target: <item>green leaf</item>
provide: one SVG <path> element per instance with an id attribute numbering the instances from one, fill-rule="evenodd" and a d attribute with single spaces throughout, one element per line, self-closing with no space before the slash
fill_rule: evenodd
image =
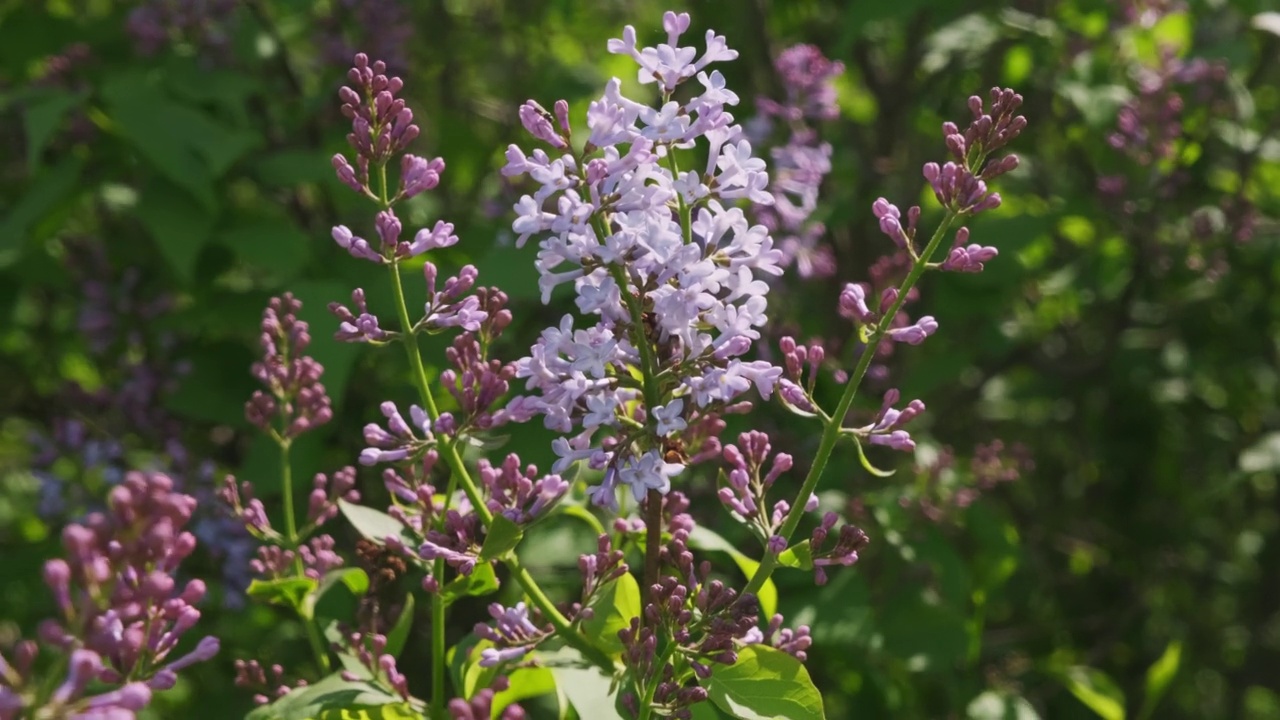
<path id="1" fill-rule="evenodd" d="M 788 548 L 779 555 L 778 560 L 779 564 L 787 567 L 796 568 L 804 570 L 812 570 L 813 566 L 812 551 L 811 552 L 810 540 L 805 540 L 789 548 Z"/>
<path id="2" fill-rule="evenodd" d="M 534 668 L 518 668 L 508 675 L 509 685 L 507 689 L 495 694 L 491 708 L 491 718 L 499 718 L 506 707 L 519 701 L 551 693 L 556 691 L 556 682 L 552 671 L 543 667 Z"/>
<path id="3" fill-rule="evenodd" d="M 340 718 L 352 718 L 374 720 L 401 720 L 424 717 L 401 698 L 366 681 L 346 681 L 337 673 L 310 685 L 299 687 L 272 703 L 258 708 L 246 716 L 246 720 L 333 720 Z"/>
<path id="4" fill-rule="evenodd" d="M 27 161 L 30 172 L 35 172 L 38 168 L 43 151 L 69 111 L 82 103 L 82 96 L 58 89 L 46 88 L 41 91 L 39 95 L 30 98 L 24 103 L 23 120 L 27 143 Z"/>
<path id="5" fill-rule="evenodd" d="M 914 671 L 949 672 L 967 656 L 970 645 L 969 630 L 964 617 L 953 608 L 927 600 L 918 590 L 910 590 L 885 603 L 886 609 L 880 629 L 884 636 L 884 650 L 906 661 L 908 668 Z"/>
<path id="6" fill-rule="evenodd" d="M 461 597 L 470 596 L 481 596 L 489 594 L 497 590 L 500 586 L 491 563 L 479 563 L 473 570 L 470 575 L 460 575 L 443 586 L 441 590 L 446 605 L 451 604 Z"/>
<path id="7" fill-rule="evenodd" d="M 535 657 L 552 672 L 558 692 L 562 693 L 581 718 L 592 720 L 625 720 L 615 707 L 619 693 L 613 678 L 606 675 L 597 667 L 587 662 L 578 651 L 568 647 L 549 652 L 536 651 Z"/>
<path id="8" fill-rule="evenodd" d="M 883 478 L 892 476 L 897 470 L 888 470 L 890 471 L 881 470 L 872 465 L 866 456 L 860 440 L 855 435 L 850 435 L 856 448 L 859 461 L 863 468 L 874 476 Z"/>
<path id="9" fill-rule="evenodd" d="M 292 608 L 301 613 L 309 595 L 318 587 L 318 582 L 310 578 L 301 577 L 299 578 L 285 578 L 273 580 L 253 580 L 247 590 L 248 596 L 271 604 L 280 605 Z"/>
<path id="10" fill-rule="evenodd" d="M 490 667 L 484 667 L 479 664 L 480 657 L 483 651 L 494 646 L 492 641 L 485 639 L 478 642 L 471 646 L 466 650 L 461 673 L 462 680 L 460 687 L 463 697 L 469 700 L 479 691 L 489 687 L 497 676 L 500 669 L 498 666 Z"/>
<path id="11" fill-rule="evenodd" d="M 974 698 L 969 704 L 966 710 L 966 714 L 969 720 L 1039 720 L 1039 716 L 1031 704 L 1023 697 L 992 691 L 987 691 Z"/>
<path id="12" fill-rule="evenodd" d="M 301 614 L 305 619 L 310 620 L 314 618 L 318 604 L 332 589 L 340 585 L 344 586 L 356 597 L 360 597 L 368 591 L 369 585 L 369 579 L 364 569 L 352 567 L 336 569 L 329 572 L 319 582 L 314 591 L 308 595 L 301 609 Z"/>
<path id="13" fill-rule="evenodd" d="M 802 663 L 789 654 L 774 648 L 757 644 L 748 646 L 739 651 L 737 661 L 729 667 L 717 667 L 710 677 L 699 682 L 706 688 L 710 700 L 734 717 L 743 720 L 821 720 L 825 717 L 822 698 Z"/>
<path id="14" fill-rule="evenodd" d="M 155 243 L 160 254 L 184 282 L 190 282 L 194 279 L 196 265 L 200 252 L 210 238 L 214 224 L 214 217 L 205 206 L 193 201 L 190 196 L 165 183 L 151 183 L 142 194 L 134 212 Z"/>
<path id="15" fill-rule="evenodd" d="M 612 655 L 620 655 L 624 648 L 618 636 L 619 631 L 629 627 L 632 619 L 641 615 L 641 594 L 638 582 L 632 574 L 626 573 L 605 587 L 588 606 L 595 612 L 591 618 L 583 623 L 583 632 L 599 647 Z"/>
<path id="16" fill-rule="evenodd" d="M 1171 683 L 1179 670 L 1181 657 L 1181 643 L 1177 641 L 1171 641 L 1162 654 L 1147 670 L 1145 681 L 1145 692 L 1142 708 L 1138 717 L 1143 720 L 1152 717 L 1155 708 L 1166 693 Z"/>
<path id="17" fill-rule="evenodd" d="M 523 531 L 516 523 L 502 515 L 495 515 L 486 535 L 479 557 L 481 561 L 490 561 L 503 558 L 518 545 L 523 536 Z"/>
<path id="18" fill-rule="evenodd" d="M 1125 720 L 1125 698 L 1119 687 L 1102 671 L 1082 666 L 1070 667 L 1061 678 L 1071 693 L 1104 720 Z"/>
<path id="19" fill-rule="evenodd" d="M 406 595 L 405 603 L 395 623 L 387 634 L 386 652 L 394 656 L 398 656 L 405 645 L 412 627 L 415 605 L 414 595 L 410 593 Z"/>
<path id="20" fill-rule="evenodd" d="M 561 504 L 561 512 L 570 517 L 579 519 L 590 526 L 598 535 L 606 534 L 606 531 L 599 519 L 586 508 L 580 505 L 566 504 Z M 564 478 L 572 482 L 571 478 Z"/>
<path id="21" fill-rule="evenodd" d="M 313 150 L 286 150 L 267 155 L 256 162 L 253 169 L 256 176 L 265 184 L 278 187 L 290 187 L 302 184 L 325 181 L 332 177 L 334 172 L 328 158 L 324 153 Z"/>
<path id="22" fill-rule="evenodd" d="M 218 242 L 232 249 L 243 263 L 255 269 L 268 273 L 274 282 L 273 287 L 293 278 L 304 268 L 309 257 L 311 242 L 309 236 L 284 217 L 259 217 L 245 220 L 220 233 L 217 237 Z"/>
<path id="23" fill-rule="evenodd" d="M 54 167 L 38 175 L 16 202 L 7 209 L 0 225 L 0 267 L 8 265 L 18 258 L 28 241 L 28 232 L 76 190 L 78 181 L 85 164 L 82 158 L 68 155 Z"/>
<path id="24" fill-rule="evenodd" d="M 730 556 L 748 579 L 753 577 L 761 564 L 742 553 L 725 538 L 699 524 L 692 532 L 689 539 L 690 546 L 703 550 L 724 552 Z M 762 586 L 757 596 L 764 617 L 770 617 L 777 612 L 778 590 L 771 577 Z"/>
<path id="25" fill-rule="evenodd" d="M 133 146 L 140 156 L 172 183 L 191 194 L 207 210 L 212 211 L 216 205 L 213 183 L 214 179 L 209 167 L 197 151 L 199 144 L 205 140 L 186 123 L 196 111 L 177 106 L 162 93 L 150 86 L 141 74 L 129 72 L 109 79 L 102 88 L 107 112 L 122 137 Z"/>
<path id="26" fill-rule="evenodd" d="M 385 544 L 386 537 L 393 536 L 401 538 L 411 547 L 416 547 L 416 541 L 405 526 L 399 521 L 387 514 L 369 507 L 352 503 L 339 499 L 338 504 L 342 513 L 357 531 L 365 538 L 380 544 Z"/>

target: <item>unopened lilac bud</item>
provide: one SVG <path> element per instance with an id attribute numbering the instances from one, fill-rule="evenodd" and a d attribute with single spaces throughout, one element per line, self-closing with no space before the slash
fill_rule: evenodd
<path id="1" fill-rule="evenodd" d="M 892 329 L 886 333 L 889 338 L 897 342 L 903 342 L 914 345 L 919 345 L 929 336 L 936 332 L 938 328 L 938 324 L 932 316 L 923 316 L 913 324 L 905 327 Z"/>
<path id="2" fill-rule="evenodd" d="M 875 321 L 875 316 L 866 304 L 866 290 L 861 284 L 847 283 L 841 292 L 839 298 L 839 311 L 842 316 L 863 323 L 870 323 Z"/>
<path id="3" fill-rule="evenodd" d="M 360 180 L 356 178 L 356 172 L 345 156 L 339 153 L 334 155 L 332 159 L 332 164 L 340 181 L 356 192 L 364 192 L 364 187 Z"/>

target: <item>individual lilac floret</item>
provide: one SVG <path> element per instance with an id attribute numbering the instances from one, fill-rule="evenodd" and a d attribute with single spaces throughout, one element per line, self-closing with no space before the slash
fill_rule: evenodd
<path id="1" fill-rule="evenodd" d="M 925 404 L 918 399 L 910 401 L 901 411 L 893 407 L 901 398 L 898 389 L 890 389 L 885 394 L 881 408 L 872 423 L 856 430 L 856 434 L 872 444 L 885 446 L 902 451 L 913 451 L 916 445 L 908 432 L 902 428 L 925 410 Z"/>
<path id="2" fill-rule="evenodd" d="M 496 647 L 483 649 L 479 663 L 483 667 L 492 667 L 502 663 L 522 658 L 539 643 L 551 634 L 549 629 L 540 629 L 530 621 L 527 607 L 521 602 L 509 608 L 497 603 L 490 604 L 489 611 L 495 622 L 492 626 L 485 623 L 478 623 L 474 629 L 475 634 L 482 639 L 488 640 L 494 643 Z"/>
<path id="3" fill-rule="evenodd" d="M 889 339 L 914 345 L 919 345 L 928 337 L 936 332 L 938 328 L 938 324 L 932 316 L 923 316 L 914 323 L 908 326 L 890 329 L 886 334 Z"/>
<path id="4" fill-rule="evenodd" d="M 303 304 L 288 293 L 272 299 L 263 314 L 260 339 L 264 356 L 251 367 L 252 375 L 268 389 L 256 391 L 246 405 L 246 417 L 251 422 L 268 433 L 279 442 L 288 441 L 309 430 L 329 422 L 333 416 L 331 402 L 320 379 L 324 371 L 320 364 L 304 353 L 310 342 L 307 323 L 296 317 Z"/>
<path id="5" fill-rule="evenodd" d="M 555 474 L 538 477 L 537 466 L 529 465 L 522 470 L 519 457 L 514 453 L 508 455 L 500 466 L 494 467 L 486 458 L 479 461 L 478 472 L 482 484 L 489 496 L 486 506 L 495 514 L 500 514 L 519 524 L 527 524 L 546 513 L 566 494 L 570 484 Z"/>
<path id="6" fill-rule="evenodd" d="M 414 405 L 410 406 L 411 426 L 403 417 L 394 403 L 388 401 L 381 404 L 380 408 L 387 421 L 386 429 L 375 423 L 368 423 L 364 429 L 364 438 L 369 447 L 362 451 L 359 458 L 360 465 L 370 466 L 381 463 L 396 463 L 417 455 L 435 444 L 435 437 L 432 432 L 432 423 L 428 415 L 421 407 Z M 421 432 L 421 438 L 415 431 Z"/>

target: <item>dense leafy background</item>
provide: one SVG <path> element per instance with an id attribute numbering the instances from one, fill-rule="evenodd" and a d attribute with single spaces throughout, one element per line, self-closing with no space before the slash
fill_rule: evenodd
<path id="1" fill-rule="evenodd" d="M 1273 217 L 1280 215 L 1280 23 L 1263 0 L 1194 1 L 1149 28 L 1125 20 L 1124 11 L 1169 4 L 1083 0 L 1000 2 L 697 1 L 689 3 L 696 30 L 714 26 L 743 54 L 724 72 L 744 100 L 782 92 L 771 58 L 794 42 L 812 42 L 849 68 L 839 84 L 841 117 L 822 129 L 836 151 L 822 211 L 840 267 L 836 279 L 785 283 L 774 303 L 777 326 L 807 336 L 842 338 L 833 310 L 840 283 L 865 279 L 867 266 L 887 250 L 868 209 L 878 195 L 907 205 L 921 192 L 920 163 L 943 155 L 938 123 L 966 117 L 965 98 L 999 83 L 1020 90 L 1031 126 L 1015 146 L 1025 164 L 1001 186 L 1006 205 L 974 225 L 975 239 L 1002 252 L 984 275 L 927 278 L 920 307 L 939 317 L 943 331 L 919 348 L 894 355 L 893 382 L 929 405 L 921 465 L 943 445 L 954 447 L 959 470 L 936 483 L 898 456 L 876 454 L 877 464 L 902 466 L 892 479 L 872 479 L 847 452 L 829 470 L 823 501 L 858 513 L 873 541 L 860 564 L 817 589 L 805 572 L 777 575 L 788 620 L 811 623 L 817 643 L 808 664 L 832 717 L 1280 718 L 1280 494 L 1280 246 Z M 256 482 L 272 498 L 272 453 L 243 420 L 257 318 L 268 295 L 289 289 L 303 299 L 340 419 L 296 449 L 296 476 L 349 464 L 379 400 L 408 398 L 400 353 L 373 353 L 332 342 L 326 304 L 365 286 L 375 310 L 387 307 L 380 274 L 348 259 L 327 237 L 335 222 L 368 230 L 370 210 L 334 179 L 327 158 L 344 145 L 336 99 L 351 47 L 388 56 L 425 131 L 415 151 L 448 160 L 441 188 L 408 204 L 408 228 L 446 217 L 463 237 L 444 264 L 472 263 L 513 297 L 517 319 L 502 351 L 510 358 L 561 310 L 539 305 L 531 252 L 512 249 L 508 209 L 518 194 L 496 174 L 508 142 L 524 142 L 514 109 L 525 98 L 568 99 L 578 116 L 610 75 L 633 73 L 629 60 L 605 54 L 605 40 L 629 22 L 649 34 L 666 7 L 644 0 L 597 3 L 509 0 L 350 3 L 334 0 L 150 3 L 204 9 L 198 21 L 175 25 L 150 54 L 125 30 L 136 4 L 106 0 L 0 1 L 0 501 L 0 647 L 31 628 L 49 607 L 38 564 L 57 547 L 58 516 L 41 520 L 38 443 L 69 416 L 122 446 L 108 461 L 68 450 L 46 470 L 95 496 L 118 468 L 173 463 L 162 441 L 180 439 L 189 456 Z M 220 585 L 206 612 L 206 628 L 223 636 L 223 653 L 162 698 L 156 717 L 227 718 L 251 703 L 229 680 L 237 656 L 307 664 L 298 629 L 260 605 L 239 610 L 234 588 Z M 1159 44 L 1230 67 L 1209 98 L 1189 93 L 1174 157 L 1145 167 L 1107 144 L 1120 107 L 1135 90 L 1137 66 L 1156 64 Z M 1027 446 L 1036 468 L 963 509 L 947 501 L 976 445 L 996 439 Z M 152 414 L 138 419 L 68 388 L 118 391 L 142 362 L 184 371 L 153 393 Z M 585 538 L 565 527 L 528 540 L 539 574 L 568 591 Z M 765 412 L 754 420 L 802 459 L 816 440 L 813 426 Z M 83 312 L 111 306 L 119 328 L 105 349 L 84 332 Z M 690 490 L 701 518 L 733 537 L 706 481 Z M 529 460 L 547 459 L 547 434 L 530 426 L 509 444 Z M 1100 176 L 1130 178 L 1121 201 L 1098 191 Z M 483 610 L 459 604 L 454 629 L 461 638 Z M 418 623 L 408 645 L 420 669 L 427 635 Z M 198 571 L 217 578 L 226 558 L 207 556 Z M 164 296 L 170 307 L 148 316 L 140 305 Z M 921 498 L 945 509 L 938 520 L 921 513 Z M 1232 237 L 1252 217 L 1251 240 Z"/>

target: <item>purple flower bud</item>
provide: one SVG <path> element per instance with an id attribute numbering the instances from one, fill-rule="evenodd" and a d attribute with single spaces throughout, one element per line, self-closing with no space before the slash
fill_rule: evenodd
<path id="1" fill-rule="evenodd" d="M 886 333 L 889 338 L 897 342 L 903 342 L 914 345 L 919 345 L 930 335 L 936 332 L 938 328 L 938 324 L 932 316 L 923 316 L 913 324 L 905 327 L 891 329 Z"/>

